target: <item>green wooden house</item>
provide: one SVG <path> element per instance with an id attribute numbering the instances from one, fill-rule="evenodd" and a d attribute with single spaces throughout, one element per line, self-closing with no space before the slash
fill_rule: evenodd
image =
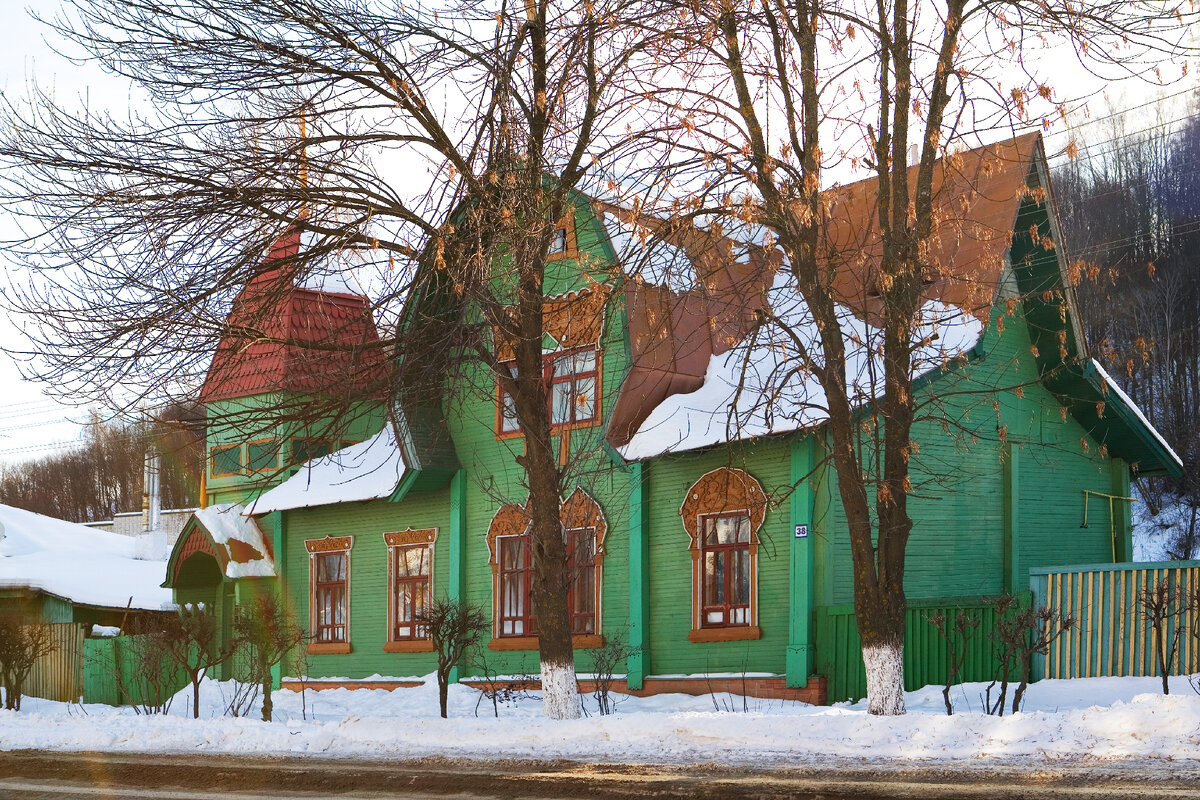
<path id="1" fill-rule="evenodd" d="M 850 552 L 834 472 L 826 464 L 820 400 L 802 374 L 791 375 L 778 395 L 768 395 L 787 356 L 786 342 L 750 338 L 755 309 L 765 304 L 803 330 L 805 310 L 780 274 L 779 258 L 757 238 L 671 230 L 616 206 L 579 195 L 562 223 L 546 284 L 546 371 L 559 450 L 577 478 L 561 502 L 575 573 L 570 599 L 578 670 L 589 673 L 592 649 L 617 638 L 631 646 L 623 688 L 636 692 L 725 690 L 822 702 L 856 693 Z M 1033 135 L 948 158 L 939 167 L 939 233 L 931 252 L 940 276 L 928 286 L 929 336 L 919 355 L 923 418 L 917 423 L 906 588 L 914 614 L 933 607 L 981 605 L 988 596 L 1026 590 L 1031 567 L 1130 560 L 1131 530 L 1127 504 L 1113 503 L 1082 530 L 1083 490 L 1128 497 L 1130 474 L 1179 473 L 1180 460 L 1092 359 L 1081 336 L 1040 138 Z M 537 674 L 536 625 L 529 598 L 531 568 L 520 454 L 523 441 L 494 378 L 467 366 L 444 381 L 439 407 L 408 408 L 403 398 L 363 415 L 363 441 L 309 462 L 277 485 L 260 482 L 249 448 L 264 435 L 252 425 L 222 424 L 210 432 L 209 500 L 244 503 L 270 550 L 273 573 L 310 637 L 304 671 L 310 676 L 411 678 L 434 670 L 434 653 L 413 615 L 432 596 L 462 598 L 486 608 L 492 620 L 485 661 L 492 674 Z M 832 190 L 824 251 L 847 310 L 846 325 L 871 336 L 872 181 Z M 869 354 L 855 356 L 863 407 L 870 405 Z M 246 395 L 209 398 L 210 418 L 224 418 Z M 920 625 L 910 624 L 910 672 L 921 677 Z M 437 302 L 435 287 L 414 294 L 411 303 Z M 463 679 L 482 674 L 482 663 L 463 667 Z"/>

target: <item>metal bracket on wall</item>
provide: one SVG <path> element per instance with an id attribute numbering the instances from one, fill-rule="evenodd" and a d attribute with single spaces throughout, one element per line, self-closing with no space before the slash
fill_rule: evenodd
<path id="1" fill-rule="evenodd" d="M 1116 563 L 1115 519 L 1113 513 L 1113 502 L 1117 500 L 1131 502 L 1137 502 L 1138 498 L 1132 497 L 1120 496 L 1084 489 L 1082 491 L 1085 499 L 1083 521 L 1080 527 L 1087 528 L 1087 512 L 1089 496 L 1093 495 L 1107 499 L 1109 507 L 1110 537 L 1112 548 L 1112 557 L 1113 563 Z"/>

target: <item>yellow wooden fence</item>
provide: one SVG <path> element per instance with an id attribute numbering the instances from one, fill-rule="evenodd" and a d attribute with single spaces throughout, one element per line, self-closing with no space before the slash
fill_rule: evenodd
<path id="1" fill-rule="evenodd" d="M 1034 658 L 1033 673 L 1034 679 L 1115 676 L 1157 676 L 1157 652 L 1178 635 L 1178 648 L 1170 670 L 1171 674 L 1190 674 L 1200 671 L 1200 610 L 1188 601 L 1200 598 L 1200 561 L 1135 563 L 1032 569 L 1029 575 L 1036 605 L 1048 607 L 1076 620 L 1075 626 L 1058 637 L 1045 656 Z M 1139 602 L 1139 596 L 1165 580 L 1181 612 L 1170 620 L 1161 641 L 1155 641 L 1154 631 Z"/>

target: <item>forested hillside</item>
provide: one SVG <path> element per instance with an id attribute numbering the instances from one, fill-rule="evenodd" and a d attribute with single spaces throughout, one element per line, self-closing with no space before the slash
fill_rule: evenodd
<path id="1" fill-rule="evenodd" d="M 1183 459 L 1186 469 L 1182 479 L 1141 479 L 1136 484 L 1146 506 L 1134 508 L 1147 533 L 1159 537 L 1171 558 L 1187 558 L 1200 554 L 1200 481 L 1196 472 L 1200 464 L 1200 118 L 1192 117 L 1180 125 L 1148 124 L 1136 133 L 1114 132 L 1056 171 L 1054 184 L 1082 313 L 1092 352 L 1142 408 Z"/>
<path id="2" fill-rule="evenodd" d="M 203 414 L 197 407 L 171 409 L 154 422 L 140 423 L 94 421 L 88 428 L 83 443 L 65 452 L 31 461 L 0 466 L 0 502 L 66 520 L 80 522 L 107 519 L 120 512 L 139 511 L 142 506 L 144 455 L 148 443 L 155 443 L 161 454 L 162 508 L 192 507 L 198 504 L 200 476 L 204 461 Z"/>

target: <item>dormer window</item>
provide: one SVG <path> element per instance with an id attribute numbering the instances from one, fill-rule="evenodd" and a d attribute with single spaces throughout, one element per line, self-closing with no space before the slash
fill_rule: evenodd
<path id="1" fill-rule="evenodd" d="M 567 228 L 563 226 L 555 229 L 551 239 L 548 254 L 553 255 L 566 253 L 567 247 Z"/>
<path id="2" fill-rule="evenodd" d="M 596 349 L 590 348 L 563 354 L 551 354 L 549 367 L 551 387 L 550 397 L 552 425 L 569 425 L 590 423 L 596 420 L 596 392 L 598 380 L 597 361 L 598 357 Z"/>
<path id="3" fill-rule="evenodd" d="M 561 352 L 546 353 L 543 357 L 544 380 L 549 388 L 549 408 L 552 426 L 559 428 L 594 425 L 599 419 L 598 389 L 599 385 L 599 354 L 596 348 L 590 347 Z M 498 382 L 498 393 L 496 431 L 501 436 L 520 434 L 521 428 L 517 416 L 514 397 Z M 515 364 L 509 363 L 509 367 L 515 379 L 517 372 Z"/>

